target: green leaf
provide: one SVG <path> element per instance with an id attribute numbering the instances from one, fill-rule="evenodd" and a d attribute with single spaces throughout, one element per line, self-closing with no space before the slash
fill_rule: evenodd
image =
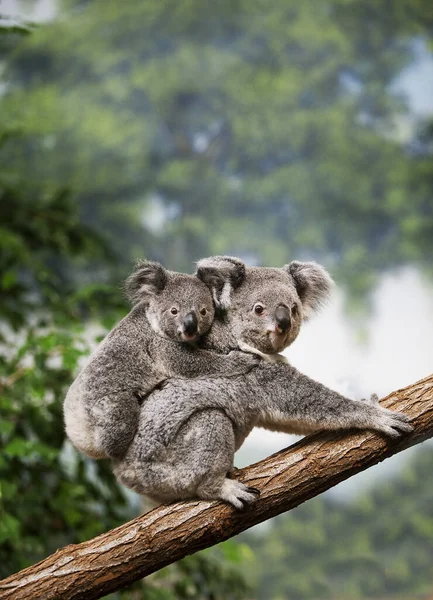
<path id="1" fill-rule="evenodd" d="M 21 527 L 20 522 L 12 515 L 8 513 L 2 512 L 0 520 L 0 543 L 7 541 L 12 542 L 18 539 L 20 535 Z"/>
<path id="2" fill-rule="evenodd" d="M 16 437 L 8 443 L 5 448 L 4 451 L 5 454 L 11 457 L 22 457 L 27 456 L 30 443 L 26 440 L 20 437 Z"/>
<path id="3" fill-rule="evenodd" d="M 9 436 L 15 428 L 15 424 L 13 422 L 4 420 L 5 419 L 0 419 L 0 434 L 2 434 L 6 436 Z"/>

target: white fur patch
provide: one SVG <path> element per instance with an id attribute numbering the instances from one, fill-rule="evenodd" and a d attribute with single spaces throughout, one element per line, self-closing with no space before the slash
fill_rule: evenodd
<path id="1" fill-rule="evenodd" d="M 281 362 L 284 363 L 288 363 L 287 359 L 282 355 L 277 353 L 275 354 L 266 354 L 253 347 L 241 340 L 238 340 L 238 345 L 241 350 L 247 352 L 258 355 L 262 358 L 267 362 L 273 363 L 277 363 Z"/>
<path id="2" fill-rule="evenodd" d="M 161 330 L 158 317 L 152 312 L 148 310 L 146 314 L 147 319 L 153 330 L 158 334 L 164 337 L 166 337 L 163 331 Z"/>
<path id="3" fill-rule="evenodd" d="M 205 258 L 198 261 L 197 263 L 197 267 L 200 268 L 205 268 L 205 269 L 209 268 L 213 269 L 215 268 L 219 268 L 223 266 L 226 266 L 226 261 L 220 258 L 216 257 L 208 257 L 210 258 Z"/>
<path id="4" fill-rule="evenodd" d="M 91 427 L 88 427 L 86 412 L 80 401 L 81 397 L 79 391 L 70 391 L 65 401 L 65 429 L 68 437 L 76 448 L 91 458 L 105 458 L 106 456 L 102 450 L 95 434 Z M 76 398 L 77 402 L 73 402 Z"/>
<path id="5" fill-rule="evenodd" d="M 228 309 L 231 303 L 231 299 L 232 287 L 229 281 L 225 281 L 222 291 L 220 295 L 219 302 L 220 307 L 225 310 Z"/>
<path id="6" fill-rule="evenodd" d="M 151 295 L 155 295 L 157 293 L 157 289 L 154 284 L 145 283 L 140 286 L 140 287 L 137 293 L 139 295 L 147 296 Z"/>
<path id="7" fill-rule="evenodd" d="M 215 288 L 212 288 L 212 296 L 216 307 L 220 307 L 220 302 L 216 292 Z"/>

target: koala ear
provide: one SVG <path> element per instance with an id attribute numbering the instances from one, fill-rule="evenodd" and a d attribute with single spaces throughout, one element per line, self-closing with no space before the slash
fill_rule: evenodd
<path id="1" fill-rule="evenodd" d="M 161 264 L 155 262 L 143 260 L 138 260 L 134 270 L 125 282 L 124 289 L 129 300 L 134 304 L 146 299 L 159 293 L 165 286 L 167 282 L 167 272 Z"/>
<path id="2" fill-rule="evenodd" d="M 282 267 L 292 278 L 298 294 L 302 303 L 305 314 L 305 318 L 309 317 L 311 313 L 319 310 L 323 304 L 325 304 L 329 297 L 334 284 L 333 280 L 327 271 L 320 265 L 314 262 L 303 262 L 293 261 L 289 264 Z"/>
<path id="3" fill-rule="evenodd" d="M 245 264 L 237 258 L 226 256 L 215 256 L 199 260 L 197 266 L 196 276 L 204 282 L 208 286 L 212 293 L 215 305 L 217 309 L 226 310 L 230 307 L 231 297 L 232 291 L 238 287 L 244 280 L 246 271 Z"/>

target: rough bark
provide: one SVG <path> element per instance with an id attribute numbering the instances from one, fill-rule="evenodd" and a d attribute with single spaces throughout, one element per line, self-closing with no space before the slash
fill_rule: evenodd
<path id="1" fill-rule="evenodd" d="M 169 564 L 197 551 L 225 540 L 252 526 L 293 508 L 355 474 L 405 449 L 433 436 L 433 374 L 409 387 L 392 393 L 382 401 L 384 406 L 404 412 L 412 417 L 414 432 L 397 440 L 391 440 L 375 433 L 363 431 L 338 433 L 324 432 L 312 435 L 254 465 L 238 471 L 236 475 L 239 479 L 262 490 L 258 502 L 242 513 L 220 502 L 191 501 L 160 507 L 117 528 L 81 544 L 66 546 L 44 560 L 0 582 L 0 599 L 62 600 L 95 599 L 122 588 Z"/>

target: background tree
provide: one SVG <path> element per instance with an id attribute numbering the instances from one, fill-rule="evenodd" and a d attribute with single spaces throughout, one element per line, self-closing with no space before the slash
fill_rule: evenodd
<path id="1" fill-rule="evenodd" d="M 61 405 L 64 393 L 92 339 L 106 330 L 127 310 L 119 288 L 133 258 L 143 255 L 164 262 L 168 268 L 192 271 L 194 259 L 216 253 L 234 254 L 253 262 L 279 266 L 294 257 L 323 261 L 359 302 L 381 269 L 411 263 L 431 273 L 433 206 L 432 126 L 429 119 L 416 120 L 394 86 L 403 69 L 415 61 L 417 47 L 431 48 L 433 15 L 429 0 L 315 0 L 311 2 L 236 0 L 217 2 L 161 0 L 118 2 L 114 0 L 62 0 L 55 21 L 35 27 L 26 23 L 1 21 L 0 47 L 4 67 L 0 100 L 0 447 L 0 577 L 22 568 L 67 543 L 86 539 L 125 520 L 133 509 L 114 482 L 107 463 L 84 460 L 64 442 Z M 349 596 L 392 594 L 398 589 L 422 593 L 428 582 L 419 574 L 431 543 L 428 503 L 416 504 L 416 514 L 426 527 L 425 544 L 415 537 L 403 556 L 394 556 L 390 573 L 382 565 L 392 546 L 369 556 L 369 574 L 374 563 L 379 574 L 363 583 L 350 558 L 354 556 L 363 564 L 362 549 L 381 546 L 373 530 L 356 528 L 357 509 L 329 506 L 317 500 L 281 522 L 259 541 L 275 558 L 274 597 L 330 597 L 329 577 L 338 582 L 355 573 Z M 247 572 L 248 548 L 232 545 L 179 564 L 149 584 L 145 592 L 158 598 L 193 597 L 242 597 L 247 587 L 231 557 Z M 310 518 L 316 548 L 338 538 L 337 530 L 354 531 L 354 551 L 340 558 L 336 544 L 327 557 L 308 562 L 313 578 L 306 588 L 306 572 L 298 565 L 290 583 L 282 574 L 293 557 L 287 536 L 303 530 Z M 396 526 L 392 510 L 383 529 L 392 541 Z M 312 555 L 298 539 L 297 556 Z M 261 594 L 269 582 L 265 573 L 257 584 Z M 408 488 L 406 507 L 415 501 Z"/>
<path id="2" fill-rule="evenodd" d="M 98 336 L 125 312 L 126 306 L 120 288 L 119 273 L 124 271 L 104 236 L 81 221 L 79 206 L 68 189 L 47 180 L 33 186 L 21 176 L 5 169 L 0 174 L 0 344 L 0 528 L 0 579 L 30 564 L 65 544 L 80 542 L 127 520 L 138 511 L 116 484 L 107 461 L 88 461 L 65 443 L 62 409 L 63 398 L 81 358 L 89 353 L 89 345 L 97 335 L 86 331 L 90 320 L 98 318 Z M 155 575 L 150 582 L 115 595 L 120 598 L 142 597 L 144 588 L 149 599 L 188 598 L 239 598 L 249 588 L 233 563 L 243 563 L 250 555 L 242 545 L 229 544 L 220 549 L 187 559 Z M 20 37 L 32 31 L 26 23 L 7 22 L 0 29 L 0 43 L 9 53 L 20 44 Z M 23 138 L 25 129 L 22 123 L 4 121 L 0 131 L 0 149 Z M 102 283 L 94 282 L 97 275 Z"/>
<path id="3" fill-rule="evenodd" d="M 108 235 L 114 248 L 123 257 L 143 252 L 181 269 L 191 269 L 191 261 L 214 252 L 239 253 L 270 264 L 279 264 L 290 255 L 323 258 L 357 288 L 365 288 L 378 268 L 415 260 L 428 267 L 425 257 L 431 252 L 432 205 L 412 179 L 420 160 L 396 138 L 395 121 L 407 114 L 405 105 L 392 91 L 392 83 L 412 58 L 415 35 L 430 43 L 431 9 L 428 2 L 361 2 L 357 0 L 312 1 L 301 6 L 283 0 L 273 3 L 272 11 L 263 0 L 209 3 L 196 0 L 180 5 L 174 1 L 119 4 L 69 0 L 62 3 L 66 17 L 36 31 L 8 61 L 9 86 L 1 107 L 12 127 L 18 122 L 24 134 L 5 143 L 1 158 L 12 178 L 26 171 L 29 187 L 45 184 L 65 186 L 73 192 L 82 220 Z"/>
<path id="4" fill-rule="evenodd" d="M 250 568 L 249 575 L 257 584 L 256 599 L 289 598 L 296 600 L 315 598 L 338 598 L 343 600 L 355 598 L 426 598 L 431 596 L 433 568 L 430 560 L 433 528 L 433 493 L 432 468 L 433 458 L 431 447 L 426 447 L 413 457 L 401 473 L 375 485 L 360 497 L 343 502 L 321 497 L 314 499 L 291 512 L 280 516 L 269 522 L 268 528 L 242 534 L 241 539 L 246 540 L 254 551 L 255 559 Z"/>

